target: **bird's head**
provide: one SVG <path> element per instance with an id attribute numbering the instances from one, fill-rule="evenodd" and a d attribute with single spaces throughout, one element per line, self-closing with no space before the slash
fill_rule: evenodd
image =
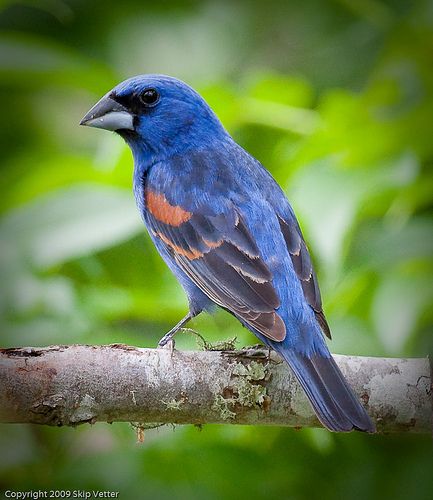
<path id="1" fill-rule="evenodd" d="M 216 116 L 201 96 L 185 83 L 174 78 L 162 75 L 141 75 L 126 80 L 115 87 L 93 106 L 79 124 L 114 131 L 124 138 L 135 154 L 161 158 L 165 156 L 180 153 L 190 148 L 206 146 L 209 142 L 220 139 L 227 134 Z"/>

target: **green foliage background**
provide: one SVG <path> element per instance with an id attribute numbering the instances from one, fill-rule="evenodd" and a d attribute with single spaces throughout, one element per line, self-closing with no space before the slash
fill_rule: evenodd
<path id="1" fill-rule="evenodd" d="M 77 126 L 81 117 L 97 99 L 123 78 L 139 73 L 162 72 L 185 79 L 203 94 L 235 138 L 267 166 L 289 195 L 313 253 L 333 337 L 333 352 L 382 356 L 425 356 L 432 347 L 433 249 L 433 134 L 433 4 L 428 1 L 413 2 L 369 0 L 234 2 L 163 1 L 2 0 L 0 13 L 1 183 L 0 212 L 1 346 L 121 342 L 154 347 L 161 335 L 186 312 L 186 298 L 152 246 L 142 227 L 131 193 L 132 160 L 128 149 L 117 136 Z M 128 424 L 98 425 L 71 429 L 50 429 L 27 426 L 0 426 L 0 489 L 103 489 L 119 491 L 121 499 L 318 498 L 362 498 L 425 499 L 433 497 L 433 456 L 430 436 L 394 436 L 334 435 L 319 429 L 254 428 L 219 426 L 164 428 L 146 433 L 145 443 L 137 446 L 133 429 Z M 254 338 L 225 313 L 195 319 L 192 325 L 212 341 L 237 335 L 240 345 L 256 343 Z M 179 349 L 196 348 L 194 339 L 180 333 L 176 343 Z"/>

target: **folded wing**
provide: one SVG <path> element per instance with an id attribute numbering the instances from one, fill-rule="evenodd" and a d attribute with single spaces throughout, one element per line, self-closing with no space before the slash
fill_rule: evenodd
<path id="1" fill-rule="evenodd" d="M 209 215 L 210 211 L 198 209 L 193 213 L 181 207 L 169 203 L 163 194 L 147 189 L 145 194 L 148 213 L 148 224 L 152 232 L 164 244 L 179 266 L 206 295 L 218 305 L 228 310 L 269 339 L 280 342 L 284 340 L 286 333 L 284 322 L 276 311 L 281 303 L 272 282 L 272 274 L 260 254 L 258 247 L 239 213 L 234 207 L 219 215 Z"/>

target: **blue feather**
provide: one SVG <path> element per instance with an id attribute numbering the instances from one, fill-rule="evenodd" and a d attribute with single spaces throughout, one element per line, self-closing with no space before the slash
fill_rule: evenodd
<path id="1" fill-rule="evenodd" d="M 109 123 L 121 116 L 123 127 L 116 130 L 128 142 L 134 157 L 134 192 L 139 210 L 157 249 L 188 295 L 191 317 L 210 308 L 215 303 L 230 312 L 265 343 L 280 353 L 293 370 L 321 422 L 329 429 L 335 431 L 349 431 L 353 429 L 374 432 L 374 425 L 340 372 L 327 347 L 323 333 L 329 336 L 329 329 L 323 312 L 318 284 L 303 237 L 292 208 L 283 192 L 267 170 L 232 139 L 213 112 L 199 94 L 179 80 L 161 75 L 142 75 L 125 81 L 113 89 L 102 101 L 101 109 L 107 110 L 107 102 L 113 102 L 113 114 Z M 147 103 L 143 96 L 150 94 L 155 100 Z M 89 118 L 94 120 L 97 106 Z M 125 112 L 133 119 L 125 119 Z"/>

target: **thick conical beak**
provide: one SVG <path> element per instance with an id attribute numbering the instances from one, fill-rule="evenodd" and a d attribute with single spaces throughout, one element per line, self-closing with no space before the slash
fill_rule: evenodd
<path id="1" fill-rule="evenodd" d="M 83 118 L 80 123 L 81 125 L 99 128 L 112 131 L 122 130 L 134 130 L 133 121 L 133 115 L 123 106 L 108 96 L 105 96 L 93 106 Z"/>

